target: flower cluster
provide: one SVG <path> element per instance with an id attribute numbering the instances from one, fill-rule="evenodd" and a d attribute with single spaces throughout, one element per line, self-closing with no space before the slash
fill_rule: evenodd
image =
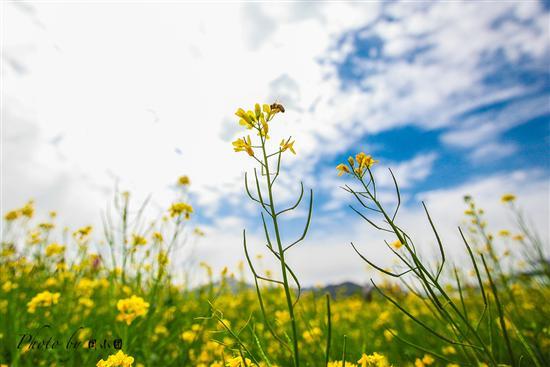
<path id="1" fill-rule="evenodd" d="M 64 253 L 65 249 L 65 246 L 56 243 L 52 243 L 46 247 L 45 250 L 45 254 L 48 258 L 49 257 Z"/>
<path id="2" fill-rule="evenodd" d="M 235 357 L 229 360 L 226 364 L 227 367 L 246 367 L 253 366 L 253 364 L 251 360 L 247 358 L 246 357 L 243 361 L 243 358 L 239 356 L 240 357 Z"/>
<path id="3" fill-rule="evenodd" d="M 9 211 L 5 214 L 4 219 L 7 221 L 12 221 L 17 219 L 21 217 L 32 218 L 35 209 L 34 208 L 34 201 L 30 199 L 23 207 Z"/>
<path id="4" fill-rule="evenodd" d="M 117 308 L 120 312 L 116 319 L 119 321 L 123 321 L 130 325 L 134 319 L 141 316 L 145 316 L 148 313 L 149 303 L 145 302 L 143 298 L 134 295 L 131 297 L 126 299 L 122 299 L 117 302 Z"/>
<path id="5" fill-rule="evenodd" d="M 96 365 L 96 367 L 131 367 L 134 361 L 134 358 L 125 354 L 123 351 L 119 351 L 115 355 L 111 355 L 105 360 L 101 359 Z"/>
<path id="6" fill-rule="evenodd" d="M 507 193 L 509 194 L 505 194 L 501 197 L 501 201 L 504 203 L 509 203 L 515 201 L 516 197 L 514 194 L 513 194 Z"/>
<path id="7" fill-rule="evenodd" d="M 359 178 L 362 178 L 367 170 L 369 170 L 375 164 L 379 162 L 373 159 L 371 155 L 368 155 L 363 152 L 356 154 L 355 160 L 351 155 L 348 159 L 348 164 L 339 164 L 336 168 L 338 171 L 338 176 L 342 176 L 344 174 L 353 174 Z"/>
<path id="8" fill-rule="evenodd" d="M 132 246 L 143 246 L 147 244 L 147 242 L 146 238 L 140 235 L 136 234 L 132 234 L 132 237 L 131 242 Z"/>
<path id="9" fill-rule="evenodd" d="M 387 358 L 383 355 L 375 352 L 370 355 L 363 353 L 361 357 L 357 362 L 357 364 L 348 362 L 346 362 L 345 366 L 354 367 L 391 367 L 391 366 Z M 328 367 L 341 367 L 344 365 L 343 361 L 332 361 L 328 363 Z"/>
<path id="10" fill-rule="evenodd" d="M 363 354 L 361 358 L 359 359 L 357 363 L 362 367 L 390 367 L 390 365 L 386 357 L 385 356 L 375 352 L 371 355 Z"/>
<path id="11" fill-rule="evenodd" d="M 415 361 L 414 367 L 423 367 L 431 365 L 435 362 L 435 360 L 431 355 L 427 354 L 425 354 L 422 359 L 418 358 Z"/>
<path id="12" fill-rule="evenodd" d="M 240 107 L 235 114 L 235 115 L 239 117 L 239 124 L 250 130 L 255 129 L 263 142 L 269 138 L 269 123 L 277 113 L 286 112 L 283 106 L 277 103 L 270 104 L 265 104 L 261 107 L 257 102 L 255 105 L 254 111 L 250 110 L 246 111 Z M 232 142 L 233 146 L 235 152 L 246 152 L 249 156 L 254 157 L 254 147 L 249 134 L 248 136 L 240 138 Z M 279 153 L 289 150 L 294 154 L 296 154 L 293 146 L 294 142 L 290 138 L 281 140 Z"/>
<path id="13" fill-rule="evenodd" d="M 86 226 L 80 228 L 73 233 L 73 236 L 75 239 L 83 241 L 88 238 L 88 237 L 91 233 L 93 229 L 93 227 L 91 226 Z"/>
<path id="14" fill-rule="evenodd" d="M 190 185 L 190 178 L 186 175 L 178 177 L 178 182 L 176 183 L 180 186 L 186 186 Z"/>
<path id="15" fill-rule="evenodd" d="M 60 293 L 52 293 L 48 291 L 45 291 L 38 294 L 34 297 L 27 303 L 28 313 L 35 313 L 38 306 L 39 307 L 49 307 L 54 304 L 58 303 L 60 297 Z"/>
<path id="16" fill-rule="evenodd" d="M 183 214 L 185 218 L 185 219 L 189 219 L 191 214 L 193 213 L 193 207 L 190 205 L 186 203 L 182 202 L 175 202 L 177 203 L 173 203 L 169 209 L 170 215 L 173 217 L 178 217 Z"/>

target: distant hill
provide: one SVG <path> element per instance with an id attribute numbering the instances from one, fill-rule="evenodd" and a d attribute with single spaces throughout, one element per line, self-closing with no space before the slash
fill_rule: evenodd
<path id="1" fill-rule="evenodd" d="M 371 289 L 368 287 L 362 286 L 352 282 L 342 282 L 344 283 L 334 284 L 328 285 L 321 288 L 315 287 L 309 287 L 304 290 L 317 292 L 322 293 L 329 293 L 332 298 L 336 298 L 340 296 L 345 297 L 352 295 L 359 295 L 366 296 L 370 293 Z"/>

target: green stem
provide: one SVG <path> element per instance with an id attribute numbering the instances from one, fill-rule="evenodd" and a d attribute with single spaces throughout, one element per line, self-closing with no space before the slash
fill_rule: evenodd
<path id="1" fill-rule="evenodd" d="M 262 135 L 261 139 L 262 143 L 262 150 L 264 161 L 264 166 L 266 175 L 269 198 L 269 208 L 273 223 L 278 249 L 283 280 L 283 284 L 292 327 L 294 356 L 294 366 L 299 367 L 298 335 L 296 322 L 294 314 L 294 308 L 288 280 L 287 270 L 281 238 L 276 213 L 272 190 L 272 185 L 267 154 L 265 148 L 265 139 Z"/>
<path id="2" fill-rule="evenodd" d="M 485 343 L 477 331 L 465 317 L 440 285 L 435 277 L 431 275 L 422 263 L 412 251 L 410 251 L 413 260 L 420 271 L 419 272 L 420 280 L 424 283 L 439 311 L 441 311 L 443 316 L 467 339 L 459 326 L 449 313 L 442 307 L 433 291 L 432 286 L 435 287 L 449 304 L 455 313 L 472 333 L 475 339 L 480 343 L 483 350 L 494 366 L 498 365 L 492 353 L 487 347 Z M 393 221 L 388 215 L 380 203 L 370 191 L 368 187 L 363 180 L 362 177 L 356 176 L 362 184 L 370 198 L 375 204 L 400 241 L 408 248 L 409 244 L 405 240 Z"/>

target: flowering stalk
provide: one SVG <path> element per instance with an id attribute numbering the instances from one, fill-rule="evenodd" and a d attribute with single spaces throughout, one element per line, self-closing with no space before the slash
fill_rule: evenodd
<path id="1" fill-rule="evenodd" d="M 401 279 L 407 274 L 414 275 L 437 316 L 454 335 L 448 336 L 423 322 L 388 295 L 384 293 L 373 283 L 374 287 L 389 301 L 426 330 L 443 341 L 461 348 L 470 363 L 486 362 L 493 366 L 498 366 L 497 359 L 502 356 L 496 354 L 493 346 L 494 340 L 485 341 L 481 327 L 484 320 L 489 322 L 489 332 L 493 335 L 491 315 L 491 309 L 497 309 L 502 336 L 502 344 L 508 355 L 508 363 L 515 367 L 516 361 L 507 327 L 508 322 L 500 301 L 497 288 L 492 278 L 484 256 L 480 253 L 481 261 L 476 260 L 469 244 L 459 228 L 459 230 L 473 265 L 482 297 L 484 307 L 477 320 L 473 320 L 462 302 L 462 309 L 442 284 L 441 276 L 446 260 L 445 253 L 442 242 L 427 209 L 424 204 L 425 212 L 438 244 L 441 260 L 435 271 L 431 271 L 425 262 L 420 259 L 419 254 L 410 236 L 396 224 L 395 220 L 401 203 L 400 193 L 395 177 L 390 169 L 397 195 L 397 206 L 391 215 L 378 200 L 375 180 L 370 168 L 377 162 L 369 155 L 360 152 L 355 159 L 349 157 L 347 164 L 337 165 L 338 175 L 349 174 L 359 181 L 361 188 L 358 192 L 346 185 L 344 189 L 354 195 L 362 207 L 375 213 L 382 218 L 384 224 L 378 224 L 351 206 L 353 210 L 375 228 L 397 237 L 395 242 L 385 244 L 401 262 L 406 270 L 399 273 L 379 267 L 364 256 L 351 244 L 356 253 L 367 263 L 388 276 Z M 429 352 L 441 359 L 451 362 L 447 358 L 404 339 L 397 335 L 393 335 L 406 343 L 421 350 Z M 460 298 L 463 299 L 458 273 L 456 273 Z M 485 270 L 486 282 L 482 281 L 481 269 Z M 485 291 L 485 282 L 489 284 L 491 294 Z M 403 281 L 411 291 L 414 288 Z M 424 298 L 420 293 L 413 292 L 418 296 Z M 484 266 L 479 266 L 480 261 Z"/>
<path id="2" fill-rule="evenodd" d="M 537 275 L 543 275 L 548 282 L 550 279 L 550 261 L 548 251 L 548 246 L 545 246 L 540 236 L 528 223 L 528 221 L 521 209 L 515 205 L 516 197 L 512 194 L 506 194 L 501 197 L 501 201 L 512 211 L 516 224 L 521 233 L 513 237 L 522 244 L 523 256 L 527 261 L 531 267 L 530 272 Z"/>
<path id="3" fill-rule="evenodd" d="M 262 193 L 258 171 L 254 168 L 254 174 L 256 190 L 256 197 L 250 192 L 247 175 L 245 173 L 245 188 L 249 197 L 260 205 L 262 209 L 261 216 L 267 242 L 267 247 L 280 263 L 282 281 L 262 276 L 257 273 L 249 255 L 246 240 L 246 234 L 243 230 L 243 241 L 245 253 L 249 266 L 254 276 L 257 295 L 260 305 L 261 312 L 268 329 L 280 344 L 291 351 L 293 355 L 294 366 L 298 367 L 300 362 L 299 356 L 297 323 L 295 316 L 295 306 L 299 299 L 301 287 L 298 279 L 285 260 L 285 252 L 304 239 L 310 224 L 313 200 L 313 193 L 310 189 L 308 217 L 302 236 L 291 244 L 284 246 L 281 237 L 281 228 L 278 218 L 281 214 L 295 209 L 300 203 L 303 197 L 304 189 L 301 183 L 301 192 L 297 201 L 294 205 L 285 209 L 278 211 L 273 193 L 273 187 L 280 173 L 282 153 L 288 150 L 295 155 L 294 144 L 290 137 L 282 140 L 277 151 L 268 154 L 266 142 L 269 138 L 269 124 L 276 114 L 284 112 L 284 107 L 277 103 L 270 105 L 264 104 L 262 109 L 257 103 L 254 111 L 246 111 L 239 109 L 235 114 L 240 117 L 239 124 L 250 130 L 256 131 L 260 139 L 259 145 L 253 145 L 249 135 L 233 142 L 234 150 L 238 152 L 243 151 L 256 160 L 260 167 L 261 175 L 265 177 L 267 196 Z M 291 348 L 281 337 L 277 335 L 267 317 L 259 284 L 260 280 L 283 286 L 292 329 Z M 275 235 L 275 243 L 272 243 L 264 213 L 271 218 L 272 229 Z M 296 285 L 298 294 L 294 297 L 291 291 L 290 277 Z M 271 158 L 276 158 L 276 166 L 274 169 L 270 164 Z M 256 157 L 255 149 L 260 150 L 260 158 Z"/>

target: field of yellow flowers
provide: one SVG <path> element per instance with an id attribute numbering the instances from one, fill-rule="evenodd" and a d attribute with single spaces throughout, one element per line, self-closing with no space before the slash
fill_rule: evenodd
<path id="1" fill-rule="evenodd" d="M 426 207 L 426 217 L 438 242 L 440 259 L 429 263 L 417 252 L 413 239 L 399 227 L 398 208 L 387 209 L 378 200 L 373 172 L 379 162 L 362 152 L 339 165 L 335 174 L 353 176 L 358 187 L 344 187 L 357 201 L 356 213 L 370 225 L 395 237 L 387 245 L 401 265 L 395 269 L 380 268 L 354 247 L 358 256 L 380 272 L 384 281 L 371 285 L 366 293 L 329 295 L 321 289 L 301 289 L 298 274 L 285 262 L 285 252 L 305 238 L 313 210 L 313 192 L 302 189 L 294 206 L 280 209 L 273 191 L 286 154 L 296 154 L 291 137 L 272 148 L 268 139 L 272 120 L 284 113 L 284 106 L 276 103 L 237 111 L 240 125 L 250 133 L 234 142 L 233 148 L 258 164 L 252 175 L 246 175 L 244 188 L 261 213 L 268 248 L 280 267 L 270 275 L 257 271 L 243 232 L 243 254 L 246 260 L 235 274 L 227 269 L 216 275 L 206 263 L 200 265 L 210 281 L 194 289 L 176 282 L 170 270 L 171 255 L 181 242 L 193 211 L 185 193 L 191 181 L 185 175 L 177 180 L 182 194 L 159 221 L 149 221 L 143 216 L 145 204 L 135 207 L 129 192 L 118 193 L 100 228 L 58 229 L 54 212 L 47 218 L 36 218 L 34 201 L 4 213 L 0 259 L 0 366 L 157 366 L 234 367 L 245 366 L 288 367 L 351 366 L 550 366 L 550 267 L 546 256 L 547 246 L 529 226 L 513 195 L 502 196 L 503 208 L 516 216 L 518 228 L 496 234 L 487 233 L 485 216 L 472 197 L 465 197 L 465 216 L 469 224 L 461 230 L 465 254 L 472 262 L 457 269 L 449 259 Z M 282 243 L 280 216 L 302 204 L 303 199 L 309 213 L 302 236 L 289 244 Z M 253 274 L 253 283 L 245 282 L 244 270 Z M 514 250 L 497 244 L 503 240 L 514 245 Z M 398 182 L 394 178 L 397 198 L 400 203 Z"/>

